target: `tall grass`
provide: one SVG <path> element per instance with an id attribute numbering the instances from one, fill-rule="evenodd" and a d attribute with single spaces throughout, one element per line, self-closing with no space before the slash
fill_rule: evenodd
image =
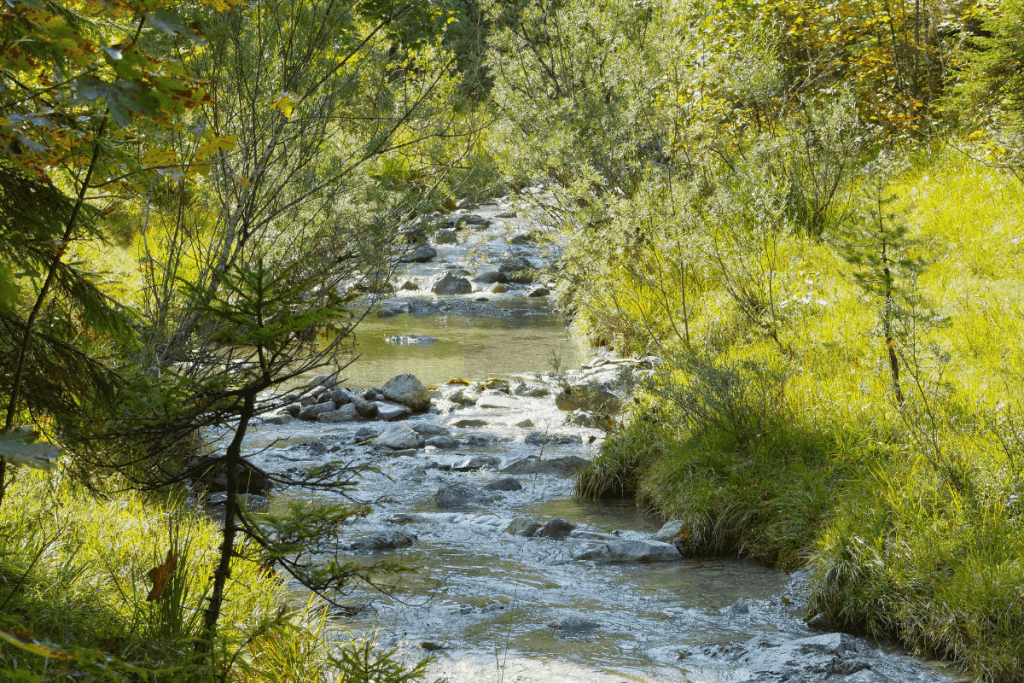
<path id="1" fill-rule="evenodd" d="M 794 233 L 785 234 L 775 277 L 785 295 L 776 343 L 739 315 L 712 268 L 691 280 L 688 347 L 668 324 L 631 335 L 626 324 L 613 329 L 623 350 L 647 350 L 654 336 L 673 368 L 653 383 L 628 424 L 610 437 L 596 463 L 577 480 L 583 496 L 630 494 L 668 518 L 683 519 L 685 547 L 695 554 L 731 553 L 788 568 L 814 560 L 817 574 L 810 610 L 823 612 L 841 628 L 898 639 L 914 650 L 955 660 L 981 681 L 1017 681 L 1024 678 L 1024 541 L 1020 526 L 1024 434 L 1020 417 L 1024 400 L 1024 280 L 1024 189 L 1011 177 L 974 162 L 946 147 L 919 156 L 889 183 L 925 268 L 911 286 L 914 306 L 897 340 L 904 402 L 896 400 L 879 322 L 879 304 L 856 285 L 852 266 L 836 255 L 832 242 Z M 784 367 L 773 396 L 733 392 L 734 414 L 761 414 L 763 426 L 751 432 L 741 422 L 719 419 L 729 384 L 723 377 L 693 367 L 700 354 L 720 372 L 754 362 Z M 639 308 L 654 303 L 628 274 L 602 282 L 603 309 L 627 319 L 651 320 Z M 585 313 L 583 325 L 600 326 L 602 321 Z M 682 300 L 677 286 L 668 299 Z M 660 281 L 673 286 L 667 271 Z M 635 299 L 636 311 L 622 307 Z"/>
<path id="2" fill-rule="evenodd" d="M 324 611 L 311 602 L 292 608 L 283 582 L 254 562 L 239 558 L 234 561 L 218 635 L 219 643 L 212 672 L 194 653 L 220 536 L 216 525 L 193 508 L 174 501 L 154 501 L 124 490 L 99 498 L 67 479 L 23 472 L 9 490 L 0 516 L 0 627 L 31 633 L 36 640 L 59 651 L 79 655 L 73 660 L 42 657 L 0 641 L 0 680 L 106 680 L 111 671 L 136 678 L 146 671 L 159 680 L 218 681 L 221 675 L 244 683 L 337 680 L 340 674 L 331 664 L 335 649 L 325 638 Z M 160 598 L 147 600 L 153 585 L 148 578 L 149 570 L 164 563 L 169 550 L 178 564 Z M 107 671 L 89 666 L 90 661 L 106 662 Z"/>

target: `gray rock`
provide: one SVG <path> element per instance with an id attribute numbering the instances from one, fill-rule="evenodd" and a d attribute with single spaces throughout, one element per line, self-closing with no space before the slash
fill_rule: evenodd
<path id="1" fill-rule="evenodd" d="M 673 545 L 656 541 L 642 540 L 621 540 L 606 542 L 595 548 L 586 551 L 574 557 L 575 560 L 591 560 L 601 562 L 653 562 L 672 561 L 681 559 L 681 555 Z"/>
<path id="2" fill-rule="evenodd" d="M 404 306 L 384 306 L 377 310 L 375 314 L 379 319 L 387 319 L 410 312 L 408 308 Z"/>
<path id="3" fill-rule="evenodd" d="M 724 610 L 727 614 L 736 615 L 745 615 L 750 613 L 750 606 L 754 603 L 746 598 L 740 598 L 732 605 L 731 605 Z"/>
<path id="4" fill-rule="evenodd" d="M 394 450 L 415 449 L 418 447 L 418 437 L 415 431 L 410 428 L 406 423 L 393 423 L 383 430 L 380 435 L 376 437 L 371 445 L 376 448 L 386 448 Z"/>
<path id="5" fill-rule="evenodd" d="M 406 280 L 399 288 L 400 290 L 405 291 L 419 291 L 420 287 L 419 283 L 414 280 Z"/>
<path id="6" fill-rule="evenodd" d="M 529 292 L 528 297 L 535 298 L 546 297 L 551 294 L 550 290 L 545 287 L 537 287 Z"/>
<path id="7" fill-rule="evenodd" d="M 813 630 L 822 631 L 831 631 L 832 629 L 830 621 L 825 613 L 819 613 L 806 621 L 807 626 Z"/>
<path id="8" fill-rule="evenodd" d="M 351 403 L 355 408 L 359 415 L 365 418 L 372 418 L 376 417 L 376 404 L 362 397 L 354 394 L 352 397 Z"/>
<path id="9" fill-rule="evenodd" d="M 526 395 L 533 398 L 542 398 L 550 395 L 550 390 L 546 387 L 540 386 L 529 389 Z"/>
<path id="10" fill-rule="evenodd" d="M 323 401 L 318 401 L 317 398 L 316 392 L 311 392 L 304 395 L 298 400 L 298 404 L 303 408 Z"/>
<path id="11" fill-rule="evenodd" d="M 490 286 L 487 291 L 494 294 L 501 294 L 509 292 L 509 287 L 505 284 L 500 282 L 496 282 Z"/>
<path id="12" fill-rule="evenodd" d="M 473 278 L 474 282 L 482 284 L 505 283 L 508 281 L 506 275 L 497 270 L 488 270 L 480 273 Z"/>
<path id="13" fill-rule="evenodd" d="M 317 418 L 317 421 L 325 423 L 341 423 L 357 421 L 362 419 L 358 412 L 353 404 L 349 403 L 344 405 L 339 409 L 320 413 Z"/>
<path id="14" fill-rule="evenodd" d="M 418 420 L 406 423 L 421 436 L 427 436 L 448 435 L 449 431 L 447 427 L 439 423 L 427 420 Z"/>
<path id="15" fill-rule="evenodd" d="M 440 489 L 435 497 L 435 504 L 441 509 L 480 508 L 488 505 L 494 502 L 494 496 L 466 482 L 456 482 Z"/>
<path id="16" fill-rule="evenodd" d="M 434 284 L 431 290 L 434 294 L 443 295 L 455 295 L 468 294 L 472 292 L 472 284 L 466 279 L 448 272 Z"/>
<path id="17" fill-rule="evenodd" d="M 413 375 L 409 373 L 403 373 L 389 379 L 383 388 L 384 396 L 390 400 L 408 407 L 413 411 L 421 411 L 429 408 L 431 400 L 424 385 Z"/>
<path id="18" fill-rule="evenodd" d="M 599 628 L 599 624 L 581 618 L 577 616 L 566 616 L 549 622 L 548 626 L 558 631 L 564 635 L 577 635 L 587 633 Z"/>
<path id="19" fill-rule="evenodd" d="M 525 429 L 527 429 L 535 426 L 533 421 L 528 418 L 516 423 L 516 426 Z"/>
<path id="20" fill-rule="evenodd" d="M 452 466 L 452 471 L 463 472 L 484 469 L 497 469 L 500 465 L 500 458 L 487 454 L 482 454 L 467 459 L 458 465 Z"/>
<path id="21" fill-rule="evenodd" d="M 539 523 L 531 520 L 525 517 L 515 517 L 512 521 L 504 530 L 505 532 L 516 536 L 531 537 L 543 526 Z"/>
<path id="22" fill-rule="evenodd" d="M 546 445 L 550 446 L 557 445 L 577 445 L 582 444 L 582 438 L 576 434 L 552 433 L 546 433 L 538 430 L 534 430 L 525 437 L 525 443 L 532 445 Z"/>
<path id="23" fill-rule="evenodd" d="M 576 527 L 576 525 L 564 519 L 558 518 L 554 518 L 545 523 L 543 527 L 536 533 L 536 536 L 551 538 L 555 540 L 561 540 L 567 537 Z"/>
<path id="24" fill-rule="evenodd" d="M 392 345 L 409 346 L 426 346 L 436 343 L 438 339 L 425 335 L 412 334 L 410 335 L 394 335 L 385 337 L 385 342 Z"/>
<path id="25" fill-rule="evenodd" d="M 665 523 L 663 526 L 652 538 L 657 541 L 661 542 L 672 543 L 675 539 L 680 537 L 684 524 L 683 520 L 672 520 Z"/>
<path id="26" fill-rule="evenodd" d="M 357 430 L 354 435 L 357 441 L 363 441 L 375 438 L 381 434 L 383 430 L 379 428 L 370 426 L 364 426 Z"/>
<path id="27" fill-rule="evenodd" d="M 522 490 L 523 486 L 518 480 L 511 476 L 507 476 L 487 484 L 484 488 L 485 490 L 494 491 L 515 491 Z"/>
<path id="28" fill-rule="evenodd" d="M 452 645 L 446 641 L 423 640 L 419 643 L 419 647 L 429 652 L 442 651 L 452 649 Z"/>
<path id="29" fill-rule="evenodd" d="M 567 476 L 588 465 L 589 461 L 574 455 L 551 458 L 538 458 L 538 456 L 530 456 L 514 461 L 499 471 L 504 474 L 523 475 L 531 475 L 537 473 Z"/>
<path id="30" fill-rule="evenodd" d="M 330 400 L 334 402 L 337 407 L 351 403 L 352 399 L 352 395 L 345 389 L 339 387 L 332 390 L 330 396 Z"/>
<path id="31" fill-rule="evenodd" d="M 437 435 L 429 438 L 425 440 L 425 445 L 444 450 L 457 448 L 459 446 L 459 442 L 455 439 L 446 435 Z"/>
<path id="32" fill-rule="evenodd" d="M 435 235 L 435 242 L 439 245 L 455 244 L 457 241 L 457 231 L 450 229 L 442 229 Z"/>
<path id="33" fill-rule="evenodd" d="M 377 411 L 377 418 L 386 421 L 391 421 L 399 419 L 411 413 L 411 409 L 406 406 L 389 402 L 377 401 L 375 403 Z"/>
<path id="34" fill-rule="evenodd" d="M 273 415 L 266 418 L 266 420 L 269 424 L 282 425 L 287 424 L 294 421 L 295 417 L 289 413 L 286 412 L 281 414 Z"/>
<path id="35" fill-rule="evenodd" d="M 453 393 L 448 397 L 451 402 L 464 406 L 476 405 L 478 399 L 466 393 L 465 389 L 459 389 Z"/>
<path id="36" fill-rule="evenodd" d="M 298 417 L 301 419 L 311 421 L 317 420 L 320 414 L 334 410 L 335 406 L 333 401 L 328 400 L 328 401 L 321 403 L 305 406 L 300 412 Z"/>
<path id="37" fill-rule="evenodd" d="M 556 405 L 560 410 L 569 411 L 580 409 L 590 412 L 614 414 L 620 411 L 622 406 L 622 398 L 604 388 L 587 385 L 566 386 L 555 398 Z"/>
<path id="38" fill-rule="evenodd" d="M 375 551 L 388 550 L 407 547 L 411 546 L 416 540 L 416 536 L 407 532 L 399 530 L 394 530 L 377 533 L 367 536 L 350 543 L 347 548 L 351 551 Z"/>
<path id="39" fill-rule="evenodd" d="M 486 420 L 473 418 L 468 418 L 466 419 L 460 419 L 452 424 L 457 428 L 469 428 L 486 426 L 489 424 Z"/>
<path id="40" fill-rule="evenodd" d="M 437 256 L 437 250 L 432 247 L 426 245 L 417 248 L 413 253 L 405 256 L 401 260 L 401 262 L 408 263 L 412 262 L 417 263 L 424 263 L 428 262 Z"/>
<path id="41" fill-rule="evenodd" d="M 491 434 L 470 434 L 463 439 L 463 444 L 468 447 L 483 448 L 490 447 L 497 441 L 497 437 Z"/>
<path id="42" fill-rule="evenodd" d="M 470 210 L 479 208 L 478 206 L 472 199 L 468 198 L 462 198 L 455 204 L 458 209 Z"/>

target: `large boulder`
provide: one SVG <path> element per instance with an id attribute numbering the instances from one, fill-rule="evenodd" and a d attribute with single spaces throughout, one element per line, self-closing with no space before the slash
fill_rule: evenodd
<path id="1" fill-rule="evenodd" d="M 435 497 L 436 506 L 443 509 L 481 508 L 493 503 L 495 499 L 492 495 L 466 482 L 456 482 L 440 489 Z"/>
<path id="2" fill-rule="evenodd" d="M 425 410 L 430 406 L 431 400 L 426 388 L 415 376 L 409 373 L 404 373 L 391 378 L 384 386 L 383 391 L 385 397 L 392 401 L 406 406 L 415 411 Z"/>
<path id="3" fill-rule="evenodd" d="M 372 445 L 375 448 L 387 448 L 393 450 L 397 450 L 414 449 L 418 448 L 419 439 L 417 433 L 413 430 L 405 423 L 399 422 L 390 425 L 377 437 L 373 440 Z"/>
<path id="4" fill-rule="evenodd" d="M 497 270 L 488 270 L 480 273 L 472 279 L 473 281 L 482 284 L 506 283 L 507 279 L 506 275 Z"/>
<path id="5" fill-rule="evenodd" d="M 434 284 L 431 290 L 434 294 L 443 295 L 458 295 L 471 293 L 473 288 L 471 283 L 466 278 L 457 276 L 450 272 L 448 272 Z"/>
<path id="6" fill-rule="evenodd" d="M 455 439 L 446 435 L 438 435 L 425 439 L 425 445 L 444 450 L 457 448 L 459 446 L 459 442 Z"/>
<path id="7" fill-rule="evenodd" d="M 375 418 L 377 409 L 375 403 L 367 400 L 363 396 L 353 395 L 351 402 L 357 411 L 359 415 L 365 418 Z"/>
<path id="8" fill-rule="evenodd" d="M 680 560 L 681 556 L 678 550 L 672 544 L 648 540 L 620 540 L 607 542 L 574 557 L 575 560 L 591 560 L 601 562 L 659 562 Z"/>
<path id="9" fill-rule="evenodd" d="M 604 388 L 588 385 L 566 386 L 555 398 L 556 406 L 562 411 L 571 411 L 579 409 L 590 412 L 612 414 L 618 413 L 622 406 L 622 400 L 619 396 Z"/>
<path id="10" fill-rule="evenodd" d="M 450 433 L 447 427 L 436 422 L 422 419 L 408 422 L 408 425 L 420 435 L 426 437 L 442 435 L 447 435 Z"/>

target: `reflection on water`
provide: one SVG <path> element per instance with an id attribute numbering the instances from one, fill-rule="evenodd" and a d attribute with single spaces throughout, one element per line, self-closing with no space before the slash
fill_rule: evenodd
<path id="1" fill-rule="evenodd" d="M 565 367 L 576 367 L 582 359 L 582 349 L 569 337 L 564 318 L 553 311 L 550 302 L 543 300 L 518 299 L 510 302 L 494 302 L 512 314 L 506 318 L 471 318 L 450 314 L 419 318 L 403 315 L 388 319 L 367 318 L 356 330 L 356 351 L 361 357 L 343 371 L 344 385 L 356 388 L 379 387 L 396 374 L 410 372 L 427 385 L 441 383 L 456 376 L 470 380 L 550 370 L 556 354 Z M 384 341 L 388 335 L 419 334 L 437 338 L 438 342 L 427 346 L 393 345 Z"/>

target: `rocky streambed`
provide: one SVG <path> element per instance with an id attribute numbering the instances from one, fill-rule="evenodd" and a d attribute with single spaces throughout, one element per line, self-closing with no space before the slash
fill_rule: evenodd
<path id="1" fill-rule="evenodd" d="M 824 622 L 805 623 L 807 573 L 788 575 L 736 561 L 683 559 L 672 542 L 677 530 L 621 501 L 585 502 L 573 498 L 573 473 L 597 455 L 607 423 L 628 405 L 628 387 L 658 366 L 658 358 L 621 359 L 602 354 L 562 372 L 552 372 L 550 358 L 572 348 L 544 290 L 546 255 L 537 245 L 537 229 L 516 206 L 498 202 L 480 207 L 464 207 L 441 219 L 449 224 L 436 243 L 412 252 L 402 284 L 371 327 L 374 349 L 389 349 L 388 364 L 369 363 L 345 379 L 321 375 L 296 390 L 287 411 L 260 420 L 248 434 L 244 448 L 252 463 L 269 472 L 294 471 L 330 463 L 371 464 L 380 469 L 361 480 L 356 496 L 374 507 L 339 543 L 347 559 L 390 559 L 418 570 L 391 579 L 405 592 L 394 598 L 357 586 L 331 618 L 338 630 L 369 634 L 413 660 L 432 653 L 431 677 L 455 682 L 504 681 L 953 681 L 959 676 L 942 665 L 909 656 L 895 647 L 831 631 Z M 253 496 L 250 504 L 275 506 L 312 497 L 306 491 L 291 489 L 272 491 L 269 503 Z M 478 354 L 466 335 L 489 342 Z"/>

